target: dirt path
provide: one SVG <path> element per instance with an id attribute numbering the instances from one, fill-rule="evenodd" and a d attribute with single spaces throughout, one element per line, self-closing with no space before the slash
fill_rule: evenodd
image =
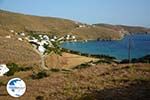
<path id="1" fill-rule="evenodd" d="M 48 69 L 46 66 L 45 61 L 45 56 L 47 56 L 42 54 L 34 47 L 33 46 L 33 50 L 39 55 L 41 59 L 40 60 L 41 65 L 39 66 L 43 69 L 49 70 Z"/>

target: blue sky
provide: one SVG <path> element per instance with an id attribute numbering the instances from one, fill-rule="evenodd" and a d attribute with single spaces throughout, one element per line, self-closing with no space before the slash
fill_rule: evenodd
<path id="1" fill-rule="evenodd" d="M 59 17 L 64 18 L 71 19 L 82 22 L 90 24 L 97 23 L 102 23 L 119 24 L 130 25 L 143 26 L 150 27 L 150 0 L 0 0 L 0 9 L 28 14 L 35 15 L 46 16 Z"/>

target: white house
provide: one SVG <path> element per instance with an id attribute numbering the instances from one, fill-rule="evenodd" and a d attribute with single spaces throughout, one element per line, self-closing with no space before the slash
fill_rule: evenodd
<path id="1" fill-rule="evenodd" d="M 41 52 L 39 53 L 44 53 L 46 49 L 42 46 L 40 45 L 38 48 L 38 50 Z"/>
<path id="2" fill-rule="evenodd" d="M 59 41 L 64 40 L 64 37 L 61 37 L 57 40 Z"/>
<path id="3" fill-rule="evenodd" d="M 25 36 L 25 33 L 23 32 L 21 32 L 17 34 L 20 34 L 18 35 Z"/>
<path id="4" fill-rule="evenodd" d="M 79 25 L 80 29 L 81 28 L 87 27 L 84 25 Z"/>
<path id="5" fill-rule="evenodd" d="M 73 39 L 76 39 L 76 37 L 74 36 L 70 37 Z"/>
<path id="6" fill-rule="evenodd" d="M 44 45 L 44 44 L 48 45 L 49 43 L 47 42 L 49 41 L 43 40 L 39 42 L 36 42 L 40 45 Z"/>
<path id="7" fill-rule="evenodd" d="M 9 71 L 9 70 L 5 64 L 0 64 L 0 76 L 2 76 Z"/>
<path id="8" fill-rule="evenodd" d="M 54 36 L 53 39 L 57 39 L 57 36 Z"/>
<path id="9" fill-rule="evenodd" d="M 50 41 L 55 42 L 55 39 L 50 39 Z"/>
<path id="10" fill-rule="evenodd" d="M 13 31 L 15 30 L 10 30 L 11 33 L 15 32 Z"/>
<path id="11" fill-rule="evenodd" d="M 66 39 L 69 40 L 70 39 L 70 35 L 66 35 Z"/>
<path id="12" fill-rule="evenodd" d="M 23 39 L 22 38 L 18 38 L 19 41 L 23 41 Z"/>
<path id="13" fill-rule="evenodd" d="M 9 35 L 4 37 L 10 39 L 12 37 Z"/>
<path id="14" fill-rule="evenodd" d="M 45 36 L 44 34 L 43 39 L 49 41 L 49 38 L 46 34 Z"/>

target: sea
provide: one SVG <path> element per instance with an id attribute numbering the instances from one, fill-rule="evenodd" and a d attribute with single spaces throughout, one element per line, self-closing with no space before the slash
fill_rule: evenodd
<path id="1" fill-rule="evenodd" d="M 133 35 L 126 35 L 123 39 L 119 40 L 103 41 L 105 40 L 96 41 L 98 40 L 90 40 L 86 42 L 81 41 L 77 42 L 65 42 L 60 46 L 63 48 L 69 49 L 70 50 L 77 51 L 83 53 L 92 54 L 101 55 L 105 55 L 112 56 L 119 60 L 128 59 L 129 54 L 131 58 L 139 58 L 150 54 L 150 34 L 135 34 Z"/>

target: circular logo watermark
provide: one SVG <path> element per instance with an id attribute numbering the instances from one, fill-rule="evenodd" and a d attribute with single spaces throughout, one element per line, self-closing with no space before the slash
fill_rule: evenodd
<path id="1" fill-rule="evenodd" d="M 26 85 L 24 81 L 19 78 L 14 78 L 10 80 L 9 81 L 7 84 L 7 91 L 10 96 L 15 97 L 19 97 L 23 95 L 25 93 L 26 89 Z"/>

